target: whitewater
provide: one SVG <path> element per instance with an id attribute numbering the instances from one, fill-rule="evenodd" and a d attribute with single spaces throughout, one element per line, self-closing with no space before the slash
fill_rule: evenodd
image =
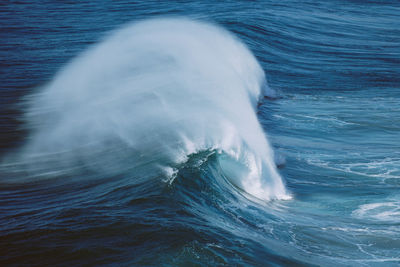
<path id="1" fill-rule="evenodd" d="M 141 172 L 141 178 L 151 179 L 163 172 L 167 174 L 166 181 L 173 180 L 179 166 L 186 162 L 189 156 L 204 151 L 216 151 L 220 156 L 220 163 L 232 183 L 254 196 L 263 200 L 289 198 L 274 163 L 273 153 L 256 116 L 257 105 L 260 99 L 270 91 L 263 71 L 251 52 L 238 40 L 226 31 L 214 25 L 181 18 L 165 18 L 131 24 L 111 34 L 101 42 L 79 56 L 58 73 L 56 77 L 38 93 L 28 97 L 28 108 L 25 118 L 32 136 L 27 144 L 11 160 L 35 166 L 33 172 L 48 172 L 48 161 L 52 162 L 51 168 L 68 170 L 77 164 L 77 159 L 93 170 L 104 172 L 123 172 L 134 167 L 139 168 L 146 165 Z"/>

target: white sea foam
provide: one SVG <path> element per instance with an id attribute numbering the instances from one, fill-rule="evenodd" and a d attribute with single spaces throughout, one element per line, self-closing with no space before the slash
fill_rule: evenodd
<path id="1" fill-rule="evenodd" d="M 362 162 L 338 163 L 333 163 L 328 160 L 322 160 L 320 155 L 320 158 L 316 159 L 308 159 L 307 162 L 312 165 L 347 173 L 355 174 L 356 175 L 370 177 L 386 179 L 400 179 L 400 160 L 397 158 L 388 158 L 372 160 L 365 160 Z"/>
<path id="2" fill-rule="evenodd" d="M 57 166 L 56 162 L 71 165 L 82 162 L 102 172 L 124 168 L 139 168 L 142 175 L 150 175 L 155 169 L 164 168 L 161 172 L 176 176 L 174 166 L 187 160 L 188 155 L 206 150 L 219 150 L 239 163 L 244 170 L 240 176 L 229 177 L 237 185 L 258 198 L 267 199 L 289 197 L 274 164 L 273 153 L 257 118 L 255 111 L 261 93 L 272 94 L 272 90 L 267 87 L 263 70 L 249 50 L 237 39 L 228 32 L 215 25 L 181 18 L 164 18 L 143 21 L 129 25 L 115 32 L 76 58 L 58 73 L 54 79 L 38 94 L 32 96 L 26 118 L 32 133 L 30 140 L 19 154 L 20 160 L 32 159 L 39 155 L 57 155 L 51 159 L 52 166 Z M 43 164 L 50 164 L 47 158 Z"/>
<path id="3" fill-rule="evenodd" d="M 382 221 L 396 222 L 400 222 L 400 201 L 389 201 L 387 202 L 383 202 L 373 203 L 361 205 L 352 213 L 355 217 L 371 219 Z"/>

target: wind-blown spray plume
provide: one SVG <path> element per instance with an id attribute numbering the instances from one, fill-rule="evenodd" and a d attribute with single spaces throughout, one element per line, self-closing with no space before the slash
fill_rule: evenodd
<path id="1" fill-rule="evenodd" d="M 185 19 L 149 19 L 129 25 L 115 32 L 73 60 L 40 93 L 31 97 L 31 104 L 27 114 L 27 120 L 33 132 L 30 140 L 19 154 L 25 160 L 37 157 L 46 158 L 47 164 L 59 169 L 84 164 L 87 168 L 106 173 L 121 172 L 131 170 L 144 179 L 159 177 L 161 173 L 173 175 L 175 168 L 184 163 L 191 154 L 206 151 L 216 151 L 222 171 L 232 183 L 258 198 L 266 199 L 287 197 L 284 186 L 275 166 L 270 146 L 258 121 L 255 110 L 262 88 L 266 83 L 263 71 L 252 54 L 241 42 L 226 31 L 214 25 Z"/>

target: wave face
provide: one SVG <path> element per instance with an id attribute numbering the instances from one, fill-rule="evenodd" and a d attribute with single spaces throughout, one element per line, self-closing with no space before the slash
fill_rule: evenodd
<path id="1" fill-rule="evenodd" d="M 237 39 L 228 32 L 214 25 L 186 19 L 174 18 L 165 18 L 144 21 L 129 25 L 111 34 L 101 42 L 80 55 L 69 64 L 39 93 L 30 97 L 30 105 L 26 118 L 33 134 L 21 153 L 22 162 L 34 161 L 35 171 L 49 165 L 50 160 L 52 168 L 68 170 L 82 163 L 88 169 L 113 174 L 135 169 L 135 176 L 148 179 L 164 175 L 171 183 L 180 164 L 185 163 L 190 155 L 206 151 L 215 151 L 220 154 L 219 161 L 222 171 L 234 185 L 261 199 L 288 198 L 284 186 L 274 164 L 271 148 L 258 121 L 255 111 L 261 91 L 268 91 L 263 70 L 249 50 Z"/>

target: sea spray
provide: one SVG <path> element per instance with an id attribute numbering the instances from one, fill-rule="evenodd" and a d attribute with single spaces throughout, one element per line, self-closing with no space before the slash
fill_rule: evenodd
<path id="1" fill-rule="evenodd" d="M 41 169 L 72 170 L 78 165 L 84 165 L 87 169 L 109 174 L 134 170 L 136 178 L 149 179 L 167 173 L 177 174 L 173 169 L 184 163 L 191 154 L 209 150 L 219 152 L 221 169 L 231 182 L 251 194 L 264 200 L 288 197 L 275 165 L 271 148 L 259 123 L 255 112 L 260 95 L 264 91 L 273 92 L 267 86 L 263 70 L 249 50 L 236 38 L 220 27 L 207 23 L 180 18 L 162 18 L 134 23 L 114 32 L 76 58 L 58 73 L 54 79 L 39 93 L 30 97 L 26 118 L 31 134 L 28 143 L 19 151 L 19 162 L 34 162 L 34 170 L 40 173 Z"/>

